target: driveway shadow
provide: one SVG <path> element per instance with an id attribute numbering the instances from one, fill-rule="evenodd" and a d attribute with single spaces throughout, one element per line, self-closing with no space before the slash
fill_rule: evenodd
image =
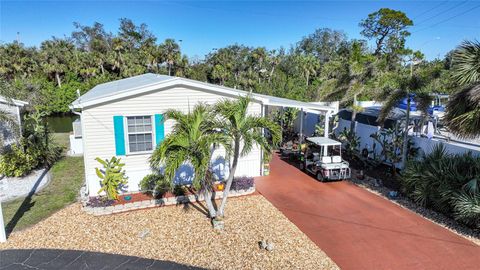
<path id="1" fill-rule="evenodd" d="M 103 253 L 74 250 L 40 249 L 20 249 L 16 250 L 0 250 L 0 269 L 43 269 L 47 270 L 66 269 L 157 269 L 204 269 L 197 267 L 181 264 L 175 262 L 149 259 L 137 257 Z"/>

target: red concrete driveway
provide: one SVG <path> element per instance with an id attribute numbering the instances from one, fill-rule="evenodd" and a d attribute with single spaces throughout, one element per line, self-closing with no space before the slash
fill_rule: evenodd
<path id="1" fill-rule="evenodd" d="M 480 247 L 473 243 L 433 223 L 410 211 L 400 207 L 379 196 L 373 194 L 346 181 L 325 183 L 318 182 L 312 177 L 274 156 L 271 165 L 271 175 L 256 179 L 257 190 L 285 215 L 343 269 L 446 269 L 480 269 Z"/>

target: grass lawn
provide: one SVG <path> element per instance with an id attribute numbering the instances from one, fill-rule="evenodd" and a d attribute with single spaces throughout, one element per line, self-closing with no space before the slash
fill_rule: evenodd
<path id="1" fill-rule="evenodd" d="M 66 151 L 68 148 L 70 143 L 69 140 L 69 133 L 52 133 L 51 135 L 54 141 L 58 144 L 64 147 Z"/>
<path id="2" fill-rule="evenodd" d="M 83 183 L 84 174 L 83 157 L 64 157 L 53 165 L 50 171 L 52 176 L 51 182 L 40 192 L 31 197 L 21 198 L 2 204 L 5 226 L 6 224 L 7 233 L 23 229 L 32 225 L 49 216 L 55 212 L 76 201 L 80 188 Z M 65 138 L 64 134 L 61 135 L 55 134 L 55 138 L 60 137 Z M 57 143 L 62 144 L 68 143 L 68 141 L 62 140 Z"/>

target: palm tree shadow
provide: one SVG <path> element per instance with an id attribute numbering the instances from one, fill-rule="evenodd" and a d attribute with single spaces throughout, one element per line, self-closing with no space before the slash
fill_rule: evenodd
<path id="1" fill-rule="evenodd" d="M 207 207 L 198 199 L 198 194 L 196 194 L 195 197 L 195 201 L 193 201 L 193 202 L 189 200 L 185 202 L 181 203 L 183 204 L 183 209 L 184 211 L 188 211 L 192 209 L 193 208 L 204 215 L 208 217 L 209 215 Z M 188 190 L 193 193 L 194 193 L 193 189 Z"/>
<path id="2" fill-rule="evenodd" d="M 5 228 L 7 236 L 7 237 L 11 234 L 19 221 L 24 215 L 27 212 L 36 204 L 32 200 L 33 196 L 37 190 L 38 187 L 48 172 L 48 169 L 45 169 L 37 180 L 32 188 L 12 218 L 8 223 Z"/>

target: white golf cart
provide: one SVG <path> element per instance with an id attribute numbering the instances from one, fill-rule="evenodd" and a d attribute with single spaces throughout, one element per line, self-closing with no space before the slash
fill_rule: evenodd
<path id="1" fill-rule="evenodd" d="M 317 180 L 321 181 L 336 180 L 349 179 L 351 176 L 351 172 L 348 162 L 343 160 L 341 156 L 341 143 L 332 139 L 324 137 L 310 137 L 306 139 L 306 147 L 300 165 L 300 169 L 308 172 L 316 176 Z"/>

